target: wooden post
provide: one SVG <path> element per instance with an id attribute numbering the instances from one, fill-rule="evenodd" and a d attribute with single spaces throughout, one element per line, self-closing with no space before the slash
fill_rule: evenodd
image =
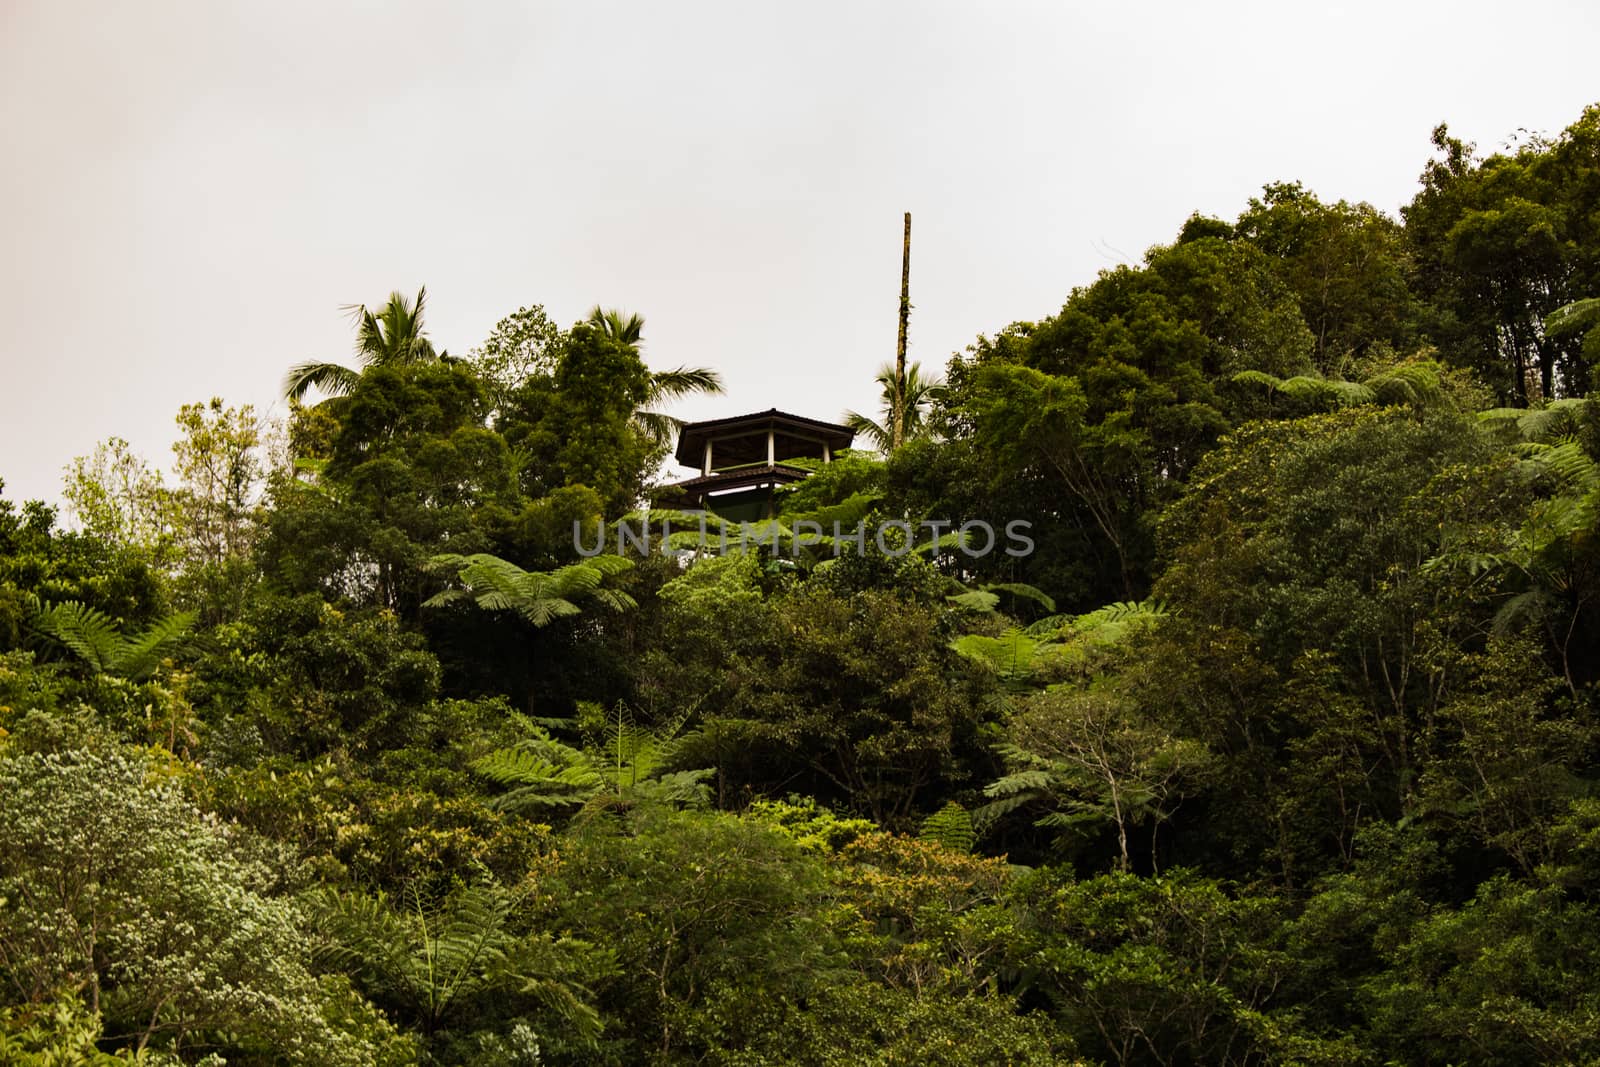
<path id="1" fill-rule="evenodd" d="M 705 443 L 704 447 L 703 466 L 703 475 L 709 476 L 712 470 L 712 441 L 708 438 Z"/>
<path id="2" fill-rule="evenodd" d="M 767 465 L 772 466 L 775 462 L 775 431 L 770 427 L 767 436 Z"/>
<path id="3" fill-rule="evenodd" d="M 909 273 L 911 230 L 911 214 L 907 211 L 904 215 L 903 257 L 896 362 L 896 372 L 891 407 L 891 417 L 893 421 L 891 449 L 896 452 L 902 445 L 906 418 L 905 403 L 907 332 L 910 307 L 909 298 Z"/>

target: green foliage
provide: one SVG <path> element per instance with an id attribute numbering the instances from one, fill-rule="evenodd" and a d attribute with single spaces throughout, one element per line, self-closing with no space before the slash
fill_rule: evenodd
<path id="1" fill-rule="evenodd" d="M 140 632 L 125 633 L 104 613 L 75 601 L 66 601 L 41 612 L 35 617 L 34 625 L 82 660 L 96 673 L 106 673 L 134 679 L 146 677 L 157 669 L 163 657 L 178 647 L 187 637 L 196 619 L 192 613 L 179 613 L 157 620 Z"/>
<path id="2" fill-rule="evenodd" d="M 112 1067 L 134 1063 L 166 1066 L 181 1063 L 179 1059 L 148 1048 L 134 1053 L 124 1049 L 115 1054 L 102 1051 L 97 1045 L 102 1036 L 102 1021 L 87 1010 L 82 1002 L 73 995 L 17 1007 L 0 1008 L 0 1060 L 16 1067 Z"/>
<path id="3" fill-rule="evenodd" d="M 586 485 L 601 495 L 608 516 L 625 512 L 640 498 L 646 477 L 659 458 L 660 450 L 636 425 L 634 417 L 651 396 L 651 378 L 634 347 L 588 325 L 578 324 L 562 340 L 553 375 L 528 379 L 506 398 L 496 422 L 497 430 L 518 460 L 518 481 L 524 493 L 537 499 L 563 486 Z"/>
<path id="4" fill-rule="evenodd" d="M 920 835 L 923 840 L 935 842 L 955 852 L 971 852 L 976 842 L 976 834 L 971 814 L 958 804 L 951 801 L 938 811 L 923 820 Z"/>
<path id="5" fill-rule="evenodd" d="M 781 515 L 790 521 L 800 518 L 811 518 L 830 531 L 832 521 L 839 521 L 841 529 L 848 530 L 866 514 L 858 509 L 881 500 L 888 468 L 883 461 L 868 453 L 853 449 L 838 452 L 827 465 L 804 459 L 786 461 L 789 465 L 812 469 L 812 474 L 803 480 L 777 487 L 775 491 Z M 837 514 L 827 512 L 831 507 L 840 509 Z"/>
<path id="6" fill-rule="evenodd" d="M 1070 834 L 1083 831 L 1094 832 L 1109 825 L 1116 833 L 1118 870 L 1129 871 L 1133 865 L 1133 833 L 1148 824 L 1150 869 L 1158 869 L 1158 833 L 1208 771 L 1213 759 L 1202 743 L 1170 734 L 1128 700 L 1112 692 L 1055 690 L 1031 698 L 1009 724 L 1011 743 L 1000 748 L 1010 771 L 983 791 L 992 801 L 977 813 L 976 821 L 981 827 L 1019 808 L 1044 809 L 1034 824 Z"/>
<path id="7" fill-rule="evenodd" d="M 494 806 L 511 812 L 526 813 L 572 805 L 584 805 L 607 788 L 607 780 L 582 751 L 553 740 L 541 730 L 533 737 L 512 748 L 496 750 L 472 764 L 474 771 L 508 791 L 491 799 Z"/>
<path id="8" fill-rule="evenodd" d="M 595 986 L 601 1007 L 621 1022 L 616 1060 L 681 1059 L 703 1054 L 710 1043 L 734 1048 L 763 1029 L 764 1018 L 787 999 L 825 988 L 836 964 L 819 910 L 823 873 L 819 862 L 805 859 L 796 843 L 762 823 L 720 814 L 685 812 L 669 816 L 662 808 L 644 807 L 618 821 L 586 821 L 573 839 L 553 895 L 560 921 L 584 939 L 611 946 L 628 967 Z M 738 1019 L 725 1019 L 735 996 L 744 997 Z"/>
<path id="9" fill-rule="evenodd" d="M 465 556 L 446 554 L 433 557 L 432 563 L 436 568 L 455 571 L 466 588 L 446 590 L 427 601 L 425 606 L 438 607 L 469 595 L 480 608 L 490 611 L 515 611 L 535 627 L 543 627 L 558 618 L 578 614 L 581 610 L 575 601 L 590 599 L 616 612 L 637 606 L 635 600 L 624 591 L 604 585 L 607 580 L 632 568 L 632 562 L 617 555 L 599 555 L 548 573 L 525 571 L 510 562 L 488 554 Z"/>
<path id="10" fill-rule="evenodd" d="M 90 456 L 75 458 L 65 470 L 62 491 L 72 516 L 87 535 L 103 541 L 132 548 L 158 566 L 167 567 L 176 559 L 175 526 L 180 520 L 175 495 L 164 485 L 162 475 L 132 450 L 127 440 L 113 437 L 99 444 Z"/>
<path id="11" fill-rule="evenodd" d="M 402 746 L 426 726 L 429 706 L 439 692 L 441 667 L 421 636 L 402 627 L 393 613 L 370 610 L 342 611 L 313 594 L 297 597 L 257 596 L 239 622 L 216 628 L 209 636 L 213 651 L 198 662 L 189 696 L 218 733 L 237 739 L 241 757 L 253 761 L 265 751 L 306 756 L 341 750 L 369 753 Z"/>
<path id="12" fill-rule="evenodd" d="M 900 418 L 899 441 L 904 442 L 928 435 L 932 431 L 931 409 L 943 390 L 943 381 L 925 375 L 919 362 L 913 362 L 906 365 L 904 381 L 900 380 L 894 364 L 885 364 L 874 379 L 882 389 L 882 413 L 879 420 L 853 411 L 846 412 L 843 421 L 856 435 L 880 453 L 888 454 L 895 448 L 895 419 Z"/>
<path id="13" fill-rule="evenodd" d="M 1596 191 L 1591 177 L 1595 147 L 1600 141 L 1600 109 L 1592 107 L 1556 138 L 1534 137 L 1513 150 L 1480 157 L 1441 124 L 1432 135 L 1437 156 L 1426 165 L 1417 197 L 1401 211 L 1414 264 L 1414 287 L 1428 305 L 1426 329 L 1448 361 L 1475 370 L 1505 401 L 1526 406 L 1542 400 L 1584 395 L 1592 386 L 1594 353 L 1586 303 L 1600 288 L 1594 255 Z"/>
<path id="14" fill-rule="evenodd" d="M 519 935 L 513 930 L 514 914 L 524 901 L 493 883 L 464 886 L 432 905 L 418 897 L 399 908 L 383 894 L 339 893 L 324 888 L 306 902 L 317 934 L 316 958 L 321 966 L 348 972 L 363 992 L 415 1025 L 437 1046 L 460 1036 L 439 1031 L 504 1031 L 503 1037 L 513 1037 L 515 1028 L 536 1022 L 535 1037 L 547 1043 L 552 1032 L 569 1048 L 593 1047 L 602 1025 L 585 984 L 609 972 L 609 959 L 584 944 L 537 934 Z"/>
<path id="15" fill-rule="evenodd" d="M 492 409 L 499 410 L 509 394 L 530 378 L 553 374 L 563 333 L 547 315 L 541 304 L 521 308 L 497 322 L 487 339 L 469 352 L 468 356 L 490 396 Z"/>
<path id="16" fill-rule="evenodd" d="M 271 892 L 277 879 L 264 864 L 245 859 L 224 832 L 186 802 L 160 768 L 127 755 L 80 753 L 0 758 L 0 979 L 26 1002 L 69 991 L 105 1021 L 102 1042 L 118 1047 L 177 1050 L 199 1047 L 235 1049 L 243 1056 L 270 1052 L 286 1063 L 361 1064 L 376 1062 L 377 1052 L 362 1036 L 335 1027 L 330 992 L 309 973 L 296 908 Z"/>
<path id="17" fill-rule="evenodd" d="M 354 390 L 366 370 L 381 367 L 404 366 L 432 362 L 440 358 L 425 335 L 423 327 L 426 291 L 423 286 L 412 301 L 396 290 L 376 313 L 361 304 L 345 306 L 357 328 L 356 355 L 360 365 L 359 370 L 328 362 L 309 361 L 294 366 L 286 375 L 282 387 L 285 399 L 300 402 L 313 388 L 327 397 L 343 397 Z"/>
<path id="18" fill-rule="evenodd" d="M 1238 1064 L 1267 1061 L 1331 1064 L 1356 1062 L 1360 1052 L 1348 1040 L 1325 1040 L 1298 1032 L 1293 1010 L 1282 1010 L 1274 995 L 1294 960 L 1271 944 L 1282 904 L 1274 900 L 1229 893 L 1224 885 L 1184 870 L 1146 879 L 1118 873 L 1080 882 L 1055 869 L 1034 874 L 1019 887 L 1018 896 L 1038 922 L 1020 947 L 1019 959 L 1030 959 L 1037 986 L 1062 1021 L 1081 1036 L 1086 1049 L 1118 1064 L 1172 1061 Z"/>
<path id="19" fill-rule="evenodd" d="M 1102 669 L 1121 644 L 1141 634 L 1167 616 L 1159 601 L 1114 603 L 1076 617 L 1050 615 L 1024 628 L 1013 624 L 997 635 L 966 633 L 950 641 L 950 648 L 980 663 L 996 674 L 1009 690 L 1019 691 L 1071 677 L 1088 678 Z"/>
<path id="20" fill-rule="evenodd" d="M 1423 308 L 1407 286 L 1408 261 L 1403 228 L 1369 204 L 1323 203 L 1297 182 L 1265 185 L 1262 197 L 1253 199 L 1227 236 L 1259 248 L 1275 259 L 1278 275 L 1295 293 L 1302 317 L 1314 340 L 1310 363 L 1322 374 L 1340 374 L 1378 349 L 1410 351 L 1417 338 Z"/>
<path id="21" fill-rule="evenodd" d="M 1057 312 L 982 336 L 936 378 L 880 382 L 908 425 L 892 456 L 845 451 L 775 494 L 776 518 L 746 525 L 645 503 L 676 426 L 669 403 L 721 387 L 713 370 L 645 366 L 641 316 L 600 309 L 562 331 L 534 304 L 504 319 L 467 361 L 436 352 L 423 327 L 424 293 L 356 314 L 357 362 L 297 366 L 286 388 L 332 397 L 312 408 L 293 400 L 282 443 L 251 411 L 215 401 L 182 409 L 172 486 L 116 439 L 69 469 L 64 492 L 82 530 L 58 530 L 51 507 L 0 500 L 0 1062 L 179 1064 L 1175 1064 L 1596 1063 L 1600 1022 L 1600 421 L 1591 398 L 1600 286 L 1599 109 L 1563 131 L 1481 159 L 1444 130 L 1403 221 L 1287 183 L 1269 185 L 1232 220 L 1193 215 L 1169 243 L 1070 292 Z M 945 524 L 930 544 L 846 545 L 831 532 L 887 522 Z M 1026 526 L 1032 552 L 966 555 L 961 522 Z M 673 534 L 637 560 L 582 552 L 622 521 Z M 886 421 L 862 421 L 863 440 L 894 438 Z M 729 552 L 718 534 L 762 542 Z"/>
<path id="22" fill-rule="evenodd" d="M 936 611 L 883 591 L 840 592 L 814 583 L 767 602 L 745 601 L 727 613 L 674 612 L 675 624 L 687 639 L 671 664 L 659 664 L 660 701 L 670 709 L 700 708 L 701 725 L 684 736 L 679 749 L 680 766 L 717 766 L 723 787 L 789 791 L 802 780 L 814 796 L 847 805 L 891 825 L 908 825 L 925 792 L 942 790 L 970 775 L 972 744 L 990 711 L 982 700 L 984 688 L 975 670 L 949 649 Z"/>

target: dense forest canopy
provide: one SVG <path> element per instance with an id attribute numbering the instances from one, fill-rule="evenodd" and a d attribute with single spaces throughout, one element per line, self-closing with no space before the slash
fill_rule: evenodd
<path id="1" fill-rule="evenodd" d="M 428 337 L 425 292 L 353 309 L 357 356 L 290 368 L 285 426 L 217 400 L 182 407 L 170 476 L 114 438 L 65 472 L 70 523 L 45 504 L 0 499 L 0 1062 L 200 1064 L 1579 1064 L 1600 1060 L 1600 415 L 1590 394 L 1600 350 L 1600 106 L 1559 134 L 1482 158 L 1440 126 L 1416 196 L 1399 216 L 1271 183 L 1232 220 L 1192 216 L 1170 242 L 1070 293 L 1058 313 L 983 335 L 938 373 L 882 374 L 886 413 L 851 416 L 885 451 L 849 451 L 784 492 L 764 547 L 708 548 L 655 496 L 677 396 L 720 388 L 713 371 L 649 366 L 642 318 L 602 309 L 563 329 L 530 304 L 458 357 Z M 933 544 L 804 542 L 800 527 L 943 522 Z M 678 534 L 644 555 L 581 555 L 573 538 L 678 519 Z M 1028 522 L 1032 552 L 972 554 L 950 524 Z"/>

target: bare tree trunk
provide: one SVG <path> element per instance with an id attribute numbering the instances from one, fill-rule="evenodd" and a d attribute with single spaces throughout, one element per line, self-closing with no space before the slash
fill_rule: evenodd
<path id="1" fill-rule="evenodd" d="M 907 335 L 910 306 L 909 299 L 909 272 L 911 229 L 911 214 L 907 211 L 904 215 L 902 278 L 899 312 L 895 386 L 891 415 L 893 422 L 891 434 L 891 451 L 897 451 L 903 443 L 906 416 L 905 401 Z"/>

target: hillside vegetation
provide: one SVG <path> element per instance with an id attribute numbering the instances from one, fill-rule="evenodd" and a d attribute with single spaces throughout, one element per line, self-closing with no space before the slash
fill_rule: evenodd
<path id="1" fill-rule="evenodd" d="M 782 521 L 746 552 L 696 547 L 687 526 L 648 555 L 581 557 L 573 541 L 675 516 L 647 505 L 672 435 L 671 400 L 719 386 L 711 370 L 649 368 L 643 319 L 602 310 L 564 329 L 530 305 L 462 356 L 434 348 L 422 292 L 354 310 L 355 356 L 293 367 L 285 426 L 217 400 L 181 409 L 170 475 L 114 438 L 66 471 L 67 513 L 0 498 L 0 1064 L 542 1064 L 1578 1064 L 1600 1062 L 1600 415 L 1600 107 L 1557 136 L 1483 158 L 1439 128 L 1415 199 L 1399 217 L 1274 183 L 1232 220 L 1193 216 L 1170 243 L 1071 292 L 1055 315 L 1001 327 L 914 382 L 905 443 L 891 455 L 854 450 L 782 495 Z M 798 544 L 801 523 L 945 522 L 939 543 Z M 1028 522 L 1032 553 L 975 555 L 949 524 Z"/>

